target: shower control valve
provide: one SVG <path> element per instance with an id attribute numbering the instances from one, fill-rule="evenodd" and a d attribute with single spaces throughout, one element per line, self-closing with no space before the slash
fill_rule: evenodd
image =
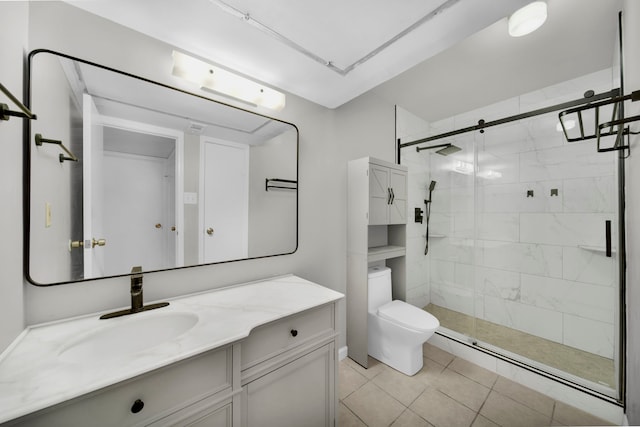
<path id="1" fill-rule="evenodd" d="M 417 206 L 414 210 L 414 219 L 415 223 L 423 223 L 423 215 L 424 211 L 418 207 Z"/>

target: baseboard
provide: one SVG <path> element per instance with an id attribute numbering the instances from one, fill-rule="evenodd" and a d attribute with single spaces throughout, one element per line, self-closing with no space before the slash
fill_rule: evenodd
<path id="1" fill-rule="evenodd" d="M 344 347 L 339 348 L 338 354 L 339 358 L 339 362 L 340 361 L 344 360 L 347 356 L 348 352 L 348 347 L 346 346 L 342 346 Z"/>

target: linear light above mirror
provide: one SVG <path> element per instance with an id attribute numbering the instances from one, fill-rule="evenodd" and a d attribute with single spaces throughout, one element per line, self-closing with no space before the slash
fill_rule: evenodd
<path id="1" fill-rule="evenodd" d="M 295 125 L 214 101 L 205 97 L 53 51 L 36 50 L 29 55 L 28 106 L 38 109 L 38 120 L 30 124 L 25 136 L 25 169 L 28 175 L 25 187 L 25 198 L 28 203 L 25 215 L 25 263 L 27 279 L 35 285 L 51 285 L 130 274 L 131 266 L 141 265 L 146 272 L 294 253 L 297 247 L 298 132 Z M 36 134 L 62 142 L 79 158 L 78 162 L 58 162 L 59 149 L 46 144 L 38 146 L 33 142 Z M 281 179 L 295 183 L 291 189 L 265 191 L 265 179 Z"/>
<path id="2" fill-rule="evenodd" d="M 246 102 L 253 105 L 260 106 L 279 111 L 285 106 L 286 99 L 284 94 L 280 92 L 231 72 L 177 51 L 173 51 L 173 65 L 172 74 L 196 84 L 202 89 L 208 90 Z"/>

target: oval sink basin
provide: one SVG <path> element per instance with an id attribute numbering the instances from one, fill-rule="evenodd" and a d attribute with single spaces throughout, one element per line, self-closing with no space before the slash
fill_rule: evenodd
<path id="1" fill-rule="evenodd" d="M 83 336 L 64 348 L 59 355 L 61 359 L 74 362 L 102 362 L 115 359 L 141 351 L 162 344 L 178 337 L 194 327 L 198 321 L 198 316 L 192 313 L 178 312 L 155 314 L 149 316 L 142 313 L 129 315 L 125 318 L 121 318 L 119 322 L 107 326 Z M 105 320 L 106 323 L 114 320 Z"/>

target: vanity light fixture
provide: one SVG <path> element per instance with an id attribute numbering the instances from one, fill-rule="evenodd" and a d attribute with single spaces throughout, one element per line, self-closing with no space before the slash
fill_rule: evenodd
<path id="1" fill-rule="evenodd" d="M 490 170 L 488 170 L 485 175 L 485 178 L 490 179 L 497 179 L 502 177 L 502 173 L 498 171 Z"/>
<path id="2" fill-rule="evenodd" d="M 508 19 L 508 27 L 509 35 L 513 37 L 520 37 L 528 34 L 534 31 L 544 24 L 547 18 L 547 3 L 544 1 L 535 1 L 515 11 Z"/>
<path id="3" fill-rule="evenodd" d="M 469 174 L 473 173 L 474 169 L 474 168 L 473 164 L 467 162 L 461 161 L 456 161 L 453 168 L 454 171 L 464 174 Z"/>
<path id="4" fill-rule="evenodd" d="M 212 91 L 251 104 L 275 110 L 281 110 L 285 105 L 285 94 L 236 74 L 174 50 L 173 55 L 173 67 L 172 74 L 196 84 L 202 89 Z"/>

